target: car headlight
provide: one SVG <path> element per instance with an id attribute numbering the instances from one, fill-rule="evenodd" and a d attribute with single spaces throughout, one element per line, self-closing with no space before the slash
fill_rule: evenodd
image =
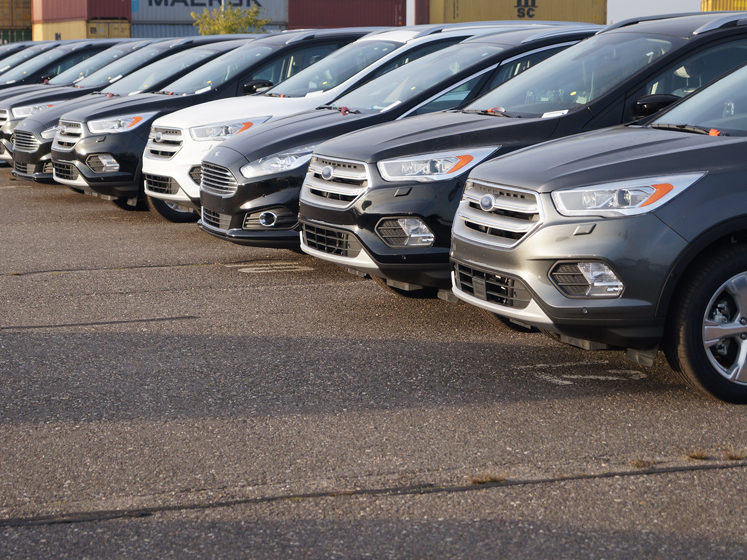
<path id="1" fill-rule="evenodd" d="M 134 129 L 150 119 L 156 113 L 146 113 L 148 114 L 126 115 L 114 117 L 107 119 L 88 121 L 87 126 L 92 133 L 118 133 Z"/>
<path id="2" fill-rule="evenodd" d="M 193 139 L 197 141 L 220 141 L 245 131 L 254 125 L 267 121 L 271 117 L 267 116 L 253 117 L 236 121 L 219 123 L 191 128 L 189 130 Z"/>
<path id="3" fill-rule="evenodd" d="M 499 146 L 476 148 L 466 148 L 453 151 L 414 155 L 410 157 L 378 161 L 377 166 L 383 179 L 387 181 L 435 181 L 458 176 L 470 169 L 498 150 Z"/>
<path id="4" fill-rule="evenodd" d="M 54 126 L 54 127 L 43 130 L 40 134 L 41 138 L 46 139 L 53 139 L 56 133 L 59 129 L 59 126 Z"/>
<path id="5" fill-rule="evenodd" d="M 310 145 L 296 148 L 261 158 L 241 167 L 240 171 L 245 178 L 250 178 L 273 174 L 297 168 L 310 161 L 314 146 Z"/>
<path id="6" fill-rule="evenodd" d="M 701 178 L 705 173 L 686 174 L 635 179 L 552 192 L 552 199 L 559 213 L 566 216 L 600 216 L 615 217 L 640 214 L 653 210 L 666 203 Z"/>
<path id="7" fill-rule="evenodd" d="M 53 104 L 36 104 L 38 105 L 33 105 L 16 107 L 11 110 L 12 115 L 16 118 L 24 118 L 36 113 L 43 111 L 53 106 Z"/>

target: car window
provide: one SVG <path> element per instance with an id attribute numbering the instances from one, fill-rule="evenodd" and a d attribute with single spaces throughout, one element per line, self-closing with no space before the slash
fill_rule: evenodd
<path id="1" fill-rule="evenodd" d="M 73 53 L 54 62 L 42 69 L 41 74 L 44 77 L 56 76 L 62 72 L 82 62 L 98 51 L 87 50 L 79 52 Z"/>
<path id="2" fill-rule="evenodd" d="M 376 78 L 406 64 L 424 56 L 442 49 L 462 41 L 464 37 L 452 38 L 440 41 L 434 41 L 408 50 L 400 55 L 395 57 L 380 67 L 367 78 L 369 80 Z"/>
<path id="3" fill-rule="evenodd" d="M 747 132 L 747 65 L 721 79 L 667 111 L 649 125 L 653 127 L 671 125 L 688 125 L 699 127 L 705 131 L 715 130 L 722 134 L 745 136 Z"/>
<path id="4" fill-rule="evenodd" d="M 640 96 L 655 94 L 670 94 L 682 97 L 689 94 L 718 77 L 744 63 L 747 59 L 747 38 L 717 45 L 690 55 L 669 67 L 647 83 Z"/>
<path id="5" fill-rule="evenodd" d="M 566 48 L 567 45 L 563 45 L 531 52 L 503 64 L 499 67 L 487 85 L 486 91 L 491 90 L 535 65 Z"/>
<path id="6" fill-rule="evenodd" d="M 417 115 L 446 110 L 454 108 L 458 106 L 463 102 L 482 79 L 485 74 L 481 74 L 476 76 L 464 83 L 440 95 L 436 98 L 421 106 L 410 114 Z"/>
<path id="7" fill-rule="evenodd" d="M 294 75 L 299 71 L 319 61 L 343 45 L 339 43 L 328 43 L 326 44 L 318 44 L 296 49 L 277 58 L 269 62 L 253 72 L 248 78 L 250 80 L 266 80 L 276 84 Z"/>

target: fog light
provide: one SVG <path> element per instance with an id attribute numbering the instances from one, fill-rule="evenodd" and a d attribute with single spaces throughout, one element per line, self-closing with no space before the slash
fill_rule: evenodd
<path id="1" fill-rule="evenodd" d="M 188 173 L 190 177 L 195 184 L 200 185 L 201 181 L 201 167 L 199 166 L 193 166 L 189 171 Z"/>
<path id="2" fill-rule="evenodd" d="M 623 291 L 624 285 L 609 266 L 600 262 L 580 262 L 578 263 L 561 263 L 555 266 L 550 276 L 556 285 L 562 292 L 571 297 L 593 297 L 597 298 L 608 297 L 618 297 Z"/>
<path id="3" fill-rule="evenodd" d="M 114 157 L 109 154 L 92 154 L 86 160 L 87 166 L 93 171 L 97 173 L 109 173 L 118 171 L 120 169 L 120 165 Z"/>
<path id="4" fill-rule="evenodd" d="M 432 246 L 436 237 L 421 218 L 406 218 L 382 219 L 376 227 L 376 232 L 384 242 L 391 246 L 396 247 L 412 246 L 413 247 L 425 247 Z"/>

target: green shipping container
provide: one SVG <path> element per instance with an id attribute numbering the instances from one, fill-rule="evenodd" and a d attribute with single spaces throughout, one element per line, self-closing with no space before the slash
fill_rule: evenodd
<path id="1" fill-rule="evenodd" d="M 0 29 L 0 44 L 4 44 L 10 42 L 27 41 L 31 40 L 32 36 L 31 28 L 27 28 L 25 29 Z"/>

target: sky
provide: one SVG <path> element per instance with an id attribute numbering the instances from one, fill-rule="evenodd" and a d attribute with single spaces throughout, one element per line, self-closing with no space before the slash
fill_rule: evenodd
<path id="1" fill-rule="evenodd" d="M 699 12 L 701 0 L 607 0 L 607 23 L 615 23 L 627 18 L 668 13 L 683 12 Z"/>

